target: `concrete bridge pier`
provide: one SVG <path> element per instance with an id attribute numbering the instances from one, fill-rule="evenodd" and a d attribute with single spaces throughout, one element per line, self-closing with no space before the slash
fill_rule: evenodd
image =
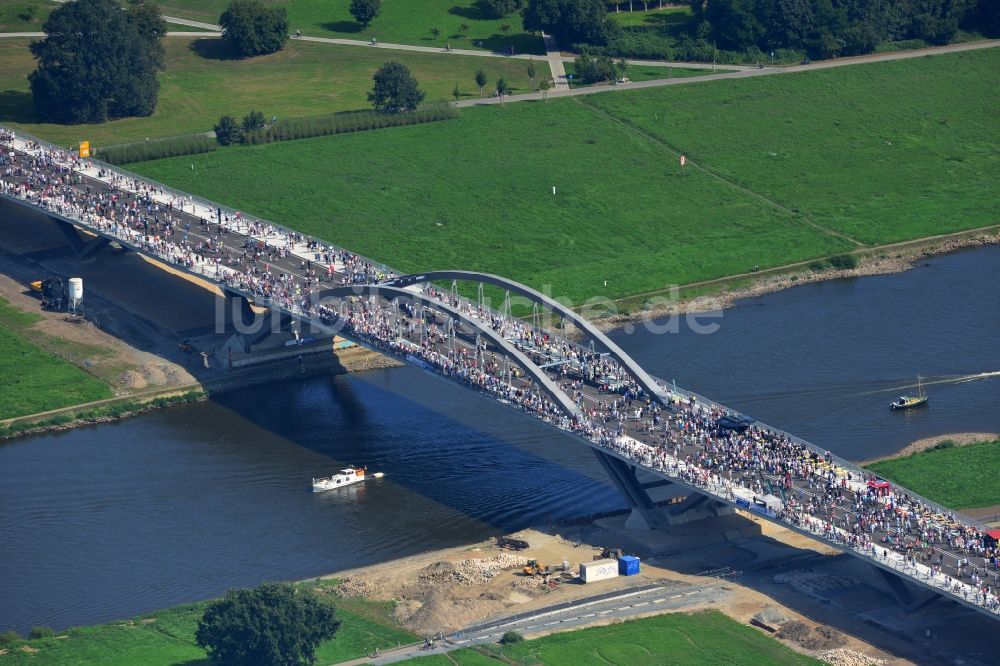
<path id="1" fill-rule="evenodd" d="M 904 579 L 900 576 L 879 566 L 872 564 L 871 566 L 876 569 L 886 583 L 891 595 L 907 613 L 913 613 L 927 606 L 941 598 L 941 594 L 933 591 L 919 594 L 914 594 L 911 590 L 911 586 L 907 585 Z"/>
<path id="2" fill-rule="evenodd" d="M 690 491 L 667 479 L 660 479 L 644 483 L 637 476 L 637 467 L 605 452 L 593 449 L 596 456 L 620 493 L 633 508 L 625 524 L 628 529 L 641 530 L 666 529 L 689 522 L 731 514 L 735 512 L 734 508 L 707 495 Z M 685 496 L 682 501 L 670 504 L 655 500 L 648 492 L 657 488 L 666 488 L 669 495 L 675 497 Z"/>
<path id="3" fill-rule="evenodd" d="M 255 310 L 252 303 L 244 295 L 226 290 L 223 297 L 217 299 L 216 314 L 216 328 L 221 332 L 232 330 L 232 334 L 223 345 L 223 353 L 248 354 L 256 348 L 283 346 L 286 340 L 302 338 L 298 323 L 291 315 L 268 308 L 262 311 Z"/>
<path id="4" fill-rule="evenodd" d="M 63 234 L 76 255 L 81 258 L 88 258 L 111 242 L 109 238 L 102 236 L 93 236 L 81 232 L 77 227 L 66 220 L 55 216 L 49 216 L 49 219 L 54 222 Z"/>

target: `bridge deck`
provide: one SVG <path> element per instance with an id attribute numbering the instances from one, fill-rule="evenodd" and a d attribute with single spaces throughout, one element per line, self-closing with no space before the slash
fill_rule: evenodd
<path id="1" fill-rule="evenodd" d="M 226 289 L 288 313 L 312 325 L 404 359 L 503 401 L 586 443 L 589 447 L 730 505 L 758 512 L 762 517 L 832 545 L 995 618 L 999 617 L 997 547 L 985 534 L 985 527 L 899 487 L 883 490 L 870 488 L 866 472 L 785 433 L 758 423 L 742 434 L 720 432 L 718 418 L 734 412 L 701 397 L 674 388 L 661 393 L 666 405 L 642 392 L 629 372 L 611 359 L 590 355 L 577 344 L 430 285 L 409 287 L 412 299 L 399 289 L 385 289 L 388 301 L 366 286 L 389 281 L 397 274 L 379 264 L 327 243 L 164 187 L 95 161 L 82 160 L 28 136 L 0 130 L 0 145 L 7 145 L 0 159 L 0 193 L 6 199 L 38 209 L 193 274 L 215 281 Z M 544 372 L 561 387 L 570 404 L 557 404 L 539 390 L 538 372 Z M 498 332 L 520 351 L 519 360 L 476 332 L 486 326 Z M 356 296 L 323 299 L 320 294 L 356 283 Z M 435 298 L 449 307 L 433 309 L 420 304 Z M 771 492 L 781 495 L 768 505 L 755 501 Z"/>

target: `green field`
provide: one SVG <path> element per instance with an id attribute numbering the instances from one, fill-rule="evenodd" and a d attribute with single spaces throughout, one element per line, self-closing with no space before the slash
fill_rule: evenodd
<path id="1" fill-rule="evenodd" d="M 287 7 L 291 31 L 299 29 L 306 35 L 366 40 L 374 36 L 381 42 L 443 47 L 450 42 L 453 48 L 495 50 L 500 51 L 512 44 L 517 53 L 545 54 L 541 37 L 524 32 L 519 13 L 504 19 L 494 19 L 485 14 L 477 0 L 389 0 L 383 3 L 381 15 L 365 30 L 347 11 L 351 0 L 286 0 L 275 2 Z M 158 0 L 164 14 L 216 24 L 229 0 Z M 440 31 L 438 39 L 432 36 L 431 29 L 437 27 Z M 510 30 L 505 33 L 500 29 L 503 24 L 510 24 Z M 469 28 L 465 33 L 460 29 L 463 24 Z"/>
<path id="2" fill-rule="evenodd" d="M 756 261 L 765 266 L 844 251 L 851 244 L 803 225 L 793 217 L 695 170 L 682 174 L 674 157 L 644 137 L 603 118 L 571 99 L 462 110 L 458 119 L 425 125 L 261 146 L 225 148 L 210 154 L 140 163 L 134 168 L 150 177 L 272 219 L 409 271 L 451 268 L 475 269 L 511 276 L 536 286 L 552 285 L 553 293 L 578 304 L 593 296 L 618 297 L 746 270 Z"/>
<path id="3" fill-rule="evenodd" d="M 589 97 L 584 102 L 633 126 L 725 179 L 801 212 L 816 224 L 840 231 L 866 244 L 880 244 L 1000 223 L 996 205 L 1000 175 L 1000 94 L 1000 48 L 976 51 L 820 71 Z"/>
<path id="4" fill-rule="evenodd" d="M 925 451 L 903 458 L 887 460 L 870 464 L 868 468 L 876 473 L 949 508 L 962 509 L 1000 505 L 1000 440 L 967 446 L 956 446 Z"/>
<path id="5" fill-rule="evenodd" d="M 67 664 L 99 664 L 109 666 L 165 666 L 177 664 L 205 666 L 210 664 L 205 652 L 194 641 L 197 623 L 205 610 L 206 602 L 166 610 L 131 620 L 71 629 L 52 638 L 27 641 L 0 656 L 0 665 L 61 666 Z M 317 664 L 331 664 L 362 657 L 376 647 L 383 649 L 414 642 L 417 637 L 390 625 L 391 604 L 387 602 L 369 602 L 362 600 L 338 600 L 335 605 L 342 625 L 334 638 L 317 648 Z M 38 652 L 29 653 L 21 649 L 25 644 Z"/>
<path id="6" fill-rule="evenodd" d="M 23 312 L 10 306 L 7 301 L 0 299 L 0 419 L 6 419 L 111 397 L 112 392 L 109 386 L 70 363 L 31 342 L 30 326 L 41 319 L 38 315 Z"/>
<path id="7" fill-rule="evenodd" d="M 850 251 L 859 243 L 837 234 L 847 233 L 870 245 L 995 224 L 1000 161 L 996 151 L 1000 49 L 982 51 L 822 71 L 706 83 L 465 110 L 459 119 L 437 124 L 213 153 L 141 164 L 137 169 L 153 178 L 256 213 L 335 242 L 408 271 L 458 267 L 501 273 L 580 303 L 591 296 L 621 297 L 688 283 Z M 705 171 L 690 167 L 681 175 L 677 160 L 680 150 Z M 881 136 L 897 137 L 890 147 Z"/>
<path id="8" fill-rule="evenodd" d="M 221 114 L 230 113 L 239 117 L 254 109 L 282 118 L 320 115 L 339 111 L 371 108 L 365 96 L 372 87 L 371 76 L 384 62 L 395 59 L 407 65 L 427 93 L 426 102 L 450 100 L 456 83 L 465 97 L 479 97 L 473 76 L 479 67 L 485 70 L 493 81 L 502 74 L 517 92 L 528 92 L 531 86 L 523 60 L 369 50 L 358 47 L 291 41 L 281 53 L 246 60 L 227 59 L 219 53 L 218 39 L 166 38 L 167 68 L 160 76 L 162 84 L 157 111 L 149 118 L 130 118 L 97 125 L 59 125 L 37 122 L 26 77 L 36 67 L 24 39 L 0 39 L 0 121 L 62 145 L 89 138 L 97 146 L 211 130 Z M 539 77 L 550 75 L 546 61 L 536 62 Z"/>
<path id="9" fill-rule="evenodd" d="M 578 666 L 584 664 L 602 664 L 606 666 L 650 666 L 663 664 L 700 666 L 704 664 L 739 664 L 743 666 L 790 664 L 822 664 L 818 660 L 799 654 L 759 631 L 739 624 L 717 611 L 707 611 L 694 614 L 665 614 L 612 625 L 559 633 L 504 647 L 502 659 L 491 658 L 489 654 L 499 654 L 498 649 L 462 649 L 447 654 L 413 659 L 405 662 L 420 666 L 482 666 L 501 663 L 524 664 L 543 664 L 547 666 Z"/>

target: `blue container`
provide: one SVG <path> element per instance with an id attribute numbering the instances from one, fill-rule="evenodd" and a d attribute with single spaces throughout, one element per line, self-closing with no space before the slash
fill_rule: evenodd
<path id="1" fill-rule="evenodd" d="M 633 556 L 623 556 L 618 559 L 619 576 L 629 576 L 638 574 L 640 571 L 640 558 Z"/>

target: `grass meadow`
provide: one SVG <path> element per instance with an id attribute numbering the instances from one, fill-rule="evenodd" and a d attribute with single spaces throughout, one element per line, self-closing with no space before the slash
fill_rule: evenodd
<path id="1" fill-rule="evenodd" d="M 777 201 L 824 227 L 836 230 L 866 244 L 880 244 L 1000 223 L 996 204 L 1000 177 L 1000 94 L 1000 48 L 975 51 L 801 73 L 586 97 L 584 102 L 687 157 L 726 180 Z"/>
<path id="2" fill-rule="evenodd" d="M 41 319 L 38 315 L 27 313 L 10 306 L 7 301 L 0 299 L 0 420 L 112 397 L 112 391 L 108 385 L 55 354 L 40 347 L 31 341 L 30 327 Z"/>
<path id="3" fill-rule="evenodd" d="M 462 110 L 457 119 L 416 127 L 398 128 L 262 146 L 224 148 L 209 154 L 145 162 L 133 166 L 140 173 L 332 241 L 406 271 L 463 268 L 505 274 L 535 286 L 552 285 L 552 293 L 578 304 L 596 295 L 614 298 L 751 269 L 755 261 L 764 266 L 842 252 L 851 244 L 802 224 L 797 218 L 698 171 L 681 172 L 675 158 L 654 142 L 598 115 L 572 99 Z"/>
<path id="4" fill-rule="evenodd" d="M 580 664 L 603 664 L 609 666 L 650 666 L 662 664 L 699 666 L 705 664 L 738 664 L 745 666 L 792 664 L 822 664 L 817 660 L 796 652 L 752 627 L 741 625 L 715 610 L 691 614 L 666 614 L 615 624 L 553 634 L 503 647 L 502 656 L 498 647 L 468 648 L 429 657 L 416 658 L 405 662 L 417 666 L 485 666 L 499 663 L 522 664 L 543 664 L 547 666 L 576 666 Z"/>
<path id="5" fill-rule="evenodd" d="M 230 113 L 240 118 L 252 109 L 281 118 L 321 115 L 341 111 L 371 108 L 366 95 L 372 89 L 372 75 L 383 63 L 394 59 L 407 65 L 427 94 L 425 103 L 453 100 L 452 91 L 457 83 L 464 99 L 479 96 L 474 74 L 481 67 L 493 81 L 503 75 L 517 92 L 529 92 L 531 87 L 524 60 L 370 50 L 358 47 L 290 41 L 285 49 L 275 54 L 245 60 L 229 59 L 221 52 L 219 39 L 165 38 L 166 70 L 160 75 L 161 89 L 157 109 L 151 117 L 117 120 L 97 125 L 63 125 L 37 122 L 26 76 L 36 67 L 24 39 L 0 39 L 0 123 L 9 124 L 58 144 L 69 144 L 86 138 L 98 146 L 211 130 L 221 114 Z M 547 63 L 539 60 L 537 77 L 550 76 Z"/>
<path id="6" fill-rule="evenodd" d="M 192 157 L 144 163 L 136 168 L 146 175 L 319 236 L 409 271 L 459 267 L 500 273 L 569 298 L 575 305 L 594 296 L 617 298 L 710 279 L 847 252 L 857 248 L 995 224 L 1000 161 L 996 152 L 1000 50 L 995 49 L 828 70 L 528 103 L 463 110 L 458 119 L 442 123 L 251 148 L 240 147 Z M 683 151 L 697 167 L 681 172 L 677 156 Z"/>
<path id="7" fill-rule="evenodd" d="M 906 457 L 882 461 L 868 465 L 870 470 L 947 507 L 961 509 L 1000 505 L 1000 441 L 995 441 L 966 446 L 954 446 L 920 452 Z"/>

